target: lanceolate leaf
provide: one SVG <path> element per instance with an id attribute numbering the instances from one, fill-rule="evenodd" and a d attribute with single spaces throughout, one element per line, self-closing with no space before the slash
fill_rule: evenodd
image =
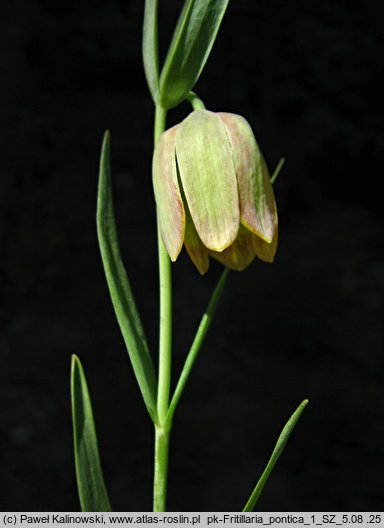
<path id="1" fill-rule="evenodd" d="M 74 444 L 75 461 L 78 490 L 82 511 L 87 512 L 97 512 L 112 511 L 109 501 L 108 495 L 104 481 L 99 455 L 97 439 L 90 397 L 85 376 L 79 358 L 73 354 L 71 369 L 71 389 Z"/>
<path id="2" fill-rule="evenodd" d="M 214 317 L 220 299 L 230 270 L 227 267 L 223 272 L 217 284 L 206 309 L 203 315 L 187 357 L 186 359 L 171 401 L 168 412 L 167 421 L 172 422 L 173 416 L 183 391 L 191 373 L 192 368 Z"/>
<path id="3" fill-rule="evenodd" d="M 158 31 L 157 27 L 158 11 L 158 0 L 146 0 L 145 3 L 144 22 L 143 27 L 143 58 L 144 68 L 148 84 L 153 100 L 157 102 L 159 91 L 159 78 L 158 55 Z"/>
<path id="4" fill-rule="evenodd" d="M 287 442 L 308 402 L 306 398 L 301 403 L 285 425 L 278 439 L 274 449 L 265 469 L 254 489 L 246 505 L 243 510 L 243 512 L 248 512 L 253 511 L 260 496 L 271 472 L 284 449 Z"/>
<path id="5" fill-rule="evenodd" d="M 186 0 L 173 36 L 160 78 L 160 103 L 166 110 L 179 104 L 193 88 L 199 77 L 211 51 L 228 4 L 230 0 Z"/>
<path id="6" fill-rule="evenodd" d="M 147 343 L 131 288 L 120 253 L 117 236 L 112 196 L 110 168 L 110 134 L 106 132 L 104 138 L 101 157 L 98 196 L 97 219 L 97 229 L 100 249 L 107 281 L 116 316 L 127 347 L 130 359 L 147 408 L 152 420 L 156 423 L 156 398 L 157 382 L 153 362 L 149 352 Z"/>

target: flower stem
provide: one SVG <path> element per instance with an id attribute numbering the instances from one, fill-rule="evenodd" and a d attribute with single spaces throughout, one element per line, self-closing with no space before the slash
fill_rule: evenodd
<path id="1" fill-rule="evenodd" d="M 159 377 L 157 401 L 158 419 L 160 425 L 164 425 L 166 418 L 168 409 L 170 388 L 171 366 L 172 340 L 172 285 L 171 266 L 170 259 L 162 240 L 158 225 L 158 244 L 159 266 L 160 298 L 160 319 L 159 352 Z M 165 128 L 166 116 L 166 110 L 158 106 L 156 107 L 155 128 L 155 143 Z"/>
<path id="2" fill-rule="evenodd" d="M 157 402 L 158 422 L 155 426 L 155 456 L 154 479 L 154 512 L 166 511 L 166 500 L 168 465 L 169 440 L 171 425 L 164 426 L 167 418 L 169 403 L 171 372 L 172 340 L 172 286 L 171 265 L 169 257 L 162 240 L 158 224 L 158 244 L 159 266 L 160 298 L 159 356 L 159 368 Z M 154 137 L 155 145 L 166 125 L 166 110 L 159 106 L 156 106 Z"/>
<path id="3" fill-rule="evenodd" d="M 205 106 L 202 100 L 198 97 L 196 93 L 191 91 L 186 98 L 189 101 L 193 108 L 193 110 L 204 110 L 205 108 Z"/>

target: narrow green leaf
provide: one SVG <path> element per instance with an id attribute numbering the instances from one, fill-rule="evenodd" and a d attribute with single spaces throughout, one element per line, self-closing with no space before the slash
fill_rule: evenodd
<path id="1" fill-rule="evenodd" d="M 186 0 L 178 21 L 160 77 L 160 104 L 167 109 L 174 107 L 184 100 L 197 81 L 201 73 L 210 53 L 229 2 L 229 0 Z"/>
<path id="2" fill-rule="evenodd" d="M 284 449 L 287 442 L 308 402 L 306 398 L 301 403 L 285 425 L 280 435 L 270 458 L 265 469 L 251 495 L 242 512 L 249 512 L 253 510 L 274 467 Z"/>
<path id="3" fill-rule="evenodd" d="M 113 305 L 118 322 L 125 341 L 131 362 L 148 411 L 153 421 L 157 422 L 156 399 L 157 382 L 154 367 L 131 288 L 120 253 L 116 229 L 111 186 L 110 161 L 110 136 L 108 130 L 104 137 L 101 156 L 98 195 L 97 220 L 97 229 L 100 249 L 106 277 Z"/>
<path id="4" fill-rule="evenodd" d="M 86 380 L 82 366 L 78 357 L 73 354 L 71 368 L 71 390 L 74 445 L 75 461 L 78 490 L 81 506 L 83 512 L 97 512 L 112 511 L 104 481 L 100 460 L 96 433 L 90 397 Z"/>
<path id="5" fill-rule="evenodd" d="M 146 0 L 145 5 L 143 29 L 143 37 L 142 48 L 144 68 L 149 89 L 156 104 L 158 98 L 159 90 L 159 76 L 158 53 L 158 0 Z"/>
<path id="6" fill-rule="evenodd" d="M 191 347 L 186 359 L 169 407 L 167 421 L 172 421 L 174 413 L 189 377 L 194 364 L 214 316 L 230 271 L 227 267 L 222 273 L 201 320 Z"/>
<path id="7" fill-rule="evenodd" d="M 285 162 L 285 158 L 281 158 L 278 163 L 278 164 L 275 169 L 275 170 L 270 179 L 271 183 L 274 184 Z"/>

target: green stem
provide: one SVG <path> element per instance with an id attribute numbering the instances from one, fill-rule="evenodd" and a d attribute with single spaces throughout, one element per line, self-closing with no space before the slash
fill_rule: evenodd
<path id="1" fill-rule="evenodd" d="M 162 512 L 166 511 L 167 488 L 168 466 L 169 452 L 170 430 L 155 426 L 155 453 L 154 484 L 154 495 L 153 512 Z"/>
<path id="2" fill-rule="evenodd" d="M 203 110 L 206 108 L 202 100 L 198 97 L 196 93 L 191 91 L 186 98 L 190 103 L 192 106 L 194 110 Z"/>
<path id="3" fill-rule="evenodd" d="M 155 427 L 155 457 L 154 480 L 154 511 L 166 511 L 166 499 L 169 445 L 170 425 L 164 428 L 168 412 L 171 375 L 172 337 L 172 286 L 171 265 L 169 257 L 162 240 L 158 226 L 159 281 L 160 285 L 160 317 L 159 340 L 159 368 L 157 402 L 158 423 Z M 166 110 L 159 106 L 156 106 L 154 137 L 155 144 L 165 128 L 166 124 Z"/>
<path id="4" fill-rule="evenodd" d="M 164 425 L 166 418 L 168 409 L 169 401 L 171 370 L 172 338 L 172 286 L 171 263 L 167 252 L 162 240 L 158 225 L 158 244 L 159 266 L 160 298 L 160 319 L 159 352 L 159 375 L 157 401 L 158 419 L 160 426 Z M 155 144 L 161 134 L 165 130 L 166 118 L 166 110 L 159 106 L 156 107 L 155 128 Z"/>

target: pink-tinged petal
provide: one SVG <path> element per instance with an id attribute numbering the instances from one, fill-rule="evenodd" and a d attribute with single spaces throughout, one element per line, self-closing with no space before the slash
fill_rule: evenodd
<path id="1" fill-rule="evenodd" d="M 187 210 L 186 221 L 185 238 L 184 243 L 187 251 L 192 261 L 198 270 L 202 275 L 208 271 L 209 265 L 209 258 L 208 251 L 202 243 L 199 237 L 193 224 L 192 220 L 188 211 Z"/>
<path id="2" fill-rule="evenodd" d="M 211 250 L 221 251 L 230 245 L 236 238 L 240 224 L 239 201 L 236 177 L 231 148 L 224 126 L 215 113 L 204 110 L 195 110 L 181 124 L 177 131 L 176 138 L 176 152 L 180 178 L 194 225 L 203 244 Z"/>
<path id="3" fill-rule="evenodd" d="M 247 230 L 241 225 L 238 236 L 233 244 L 221 252 L 208 252 L 211 256 L 232 270 L 241 271 L 248 267 L 255 258 L 255 253 L 253 245 L 253 239 L 256 235 Z"/>
<path id="4" fill-rule="evenodd" d="M 267 243 L 256 235 L 253 235 L 253 248 L 256 256 L 261 260 L 265 262 L 272 263 L 274 259 L 277 249 L 278 238 L 278 234 L 277 229 L 271 243 Z"/>
<path id="5" fill-rule="evenodd" d="M 177 172 L 175 148 L 175 138 L 178 126 L 176 126 L 162 133 L 155 147 L 153 161 L 153 180 L 154 190 L 157 207 L 157 213 L 160 230 L 163 242 L 172 261 L 176 260 L 181 250 L 183 243 L 185 227 L 185 212 L 177 176 Z"/>
<path id="6" fill-rule="evenodd" d="M 241 223 L 267 242 L 271 242 L 277 227 L 277 214 L 273 189 L 267 167 L 256 141 L 249 123 L 241 116 L 229 113 L 217 113 L 224 124 L 231 143 L 239 191 Z"/>

